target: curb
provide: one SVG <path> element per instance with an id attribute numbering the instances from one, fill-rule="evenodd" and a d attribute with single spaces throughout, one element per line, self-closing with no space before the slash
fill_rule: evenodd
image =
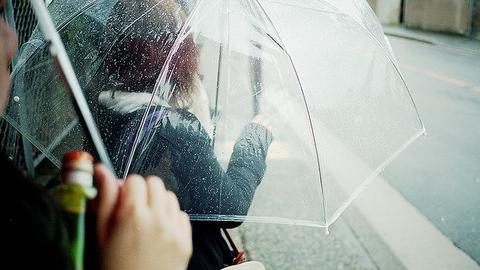
<path id="1" fill-rule="evenodd" d="M 433 38 L 424 37 L 424 36 L 416 34 L 405 33 L 401 33 L 397 31 L 392 30 L 384 29 L 384 34 L 387 36 L 400 38 L 420 42 L 427 44 L 437 46 L 454 52 L 459 53 L 470 56 L 480 56 L 480 49 L 478 50 L 474 49 L 464 48 L 460 46 L 453 46 L 444 42 L 441 42 Z"/>
<path id="2" fill-rule="evenodd" d="M 439 44 L 432 39 L 430 39 L 426 38 L 415 35 L 411 35 L 399 33 L 392 31 L 385 31 L 384 34 L 388 36 L 391 36 L 406 39 L 421 42 L 428 44 L 434 45 L 438 45 Z"/>
<path id="3" fill-rule="evenodd" d="M 372 231 L 376 233 L 385 246 L 389 248 L 406 269 L 431 270 L 448 270 L 452 269 L 473 270 L 480 270 L 480 266 L 475 260 L 462 250 L 456 246 L 449 238 L 444 235 L 416 208 L 412 205 L 394 188 L 384 178 L 380 177 L 374 183 L 357 198 L 354 204 L 362 216 L 366 219 Z"/>

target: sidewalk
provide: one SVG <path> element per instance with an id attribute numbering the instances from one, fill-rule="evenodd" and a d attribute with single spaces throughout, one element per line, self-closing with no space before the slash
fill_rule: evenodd
<path id="1" fill-rule="evenodd" d="M 249 259 L 258 260 L 264 263 L 268 269 L 275 270 L 303 269 L 308 270 L 354 269 L 377 270 L 448 270 L 452 269 L 473 270 L 480 269 L 479 265 L 459 249 L 419 212 L 383 179 L 379 177 L 355 202 L 331 228 L 331 234 L 326 236 L 323 229 L 298 226 L 246 223 L 233 231 L 233 235 L 240 247 L 245 251 Z"/>
<path id="2" fill-rule="evenodd" d="M 417 41 L 442 47 L 446 49 L 454 51 L 463 54 L 480 56 L 480 40 L 472 39 L 457 35 L 445 33 L 424 31 L 422 30 L 409 29 L 401 26 L 394 26 L 384 25 L 384 32 L 387 36 L 403 38 Z"/>

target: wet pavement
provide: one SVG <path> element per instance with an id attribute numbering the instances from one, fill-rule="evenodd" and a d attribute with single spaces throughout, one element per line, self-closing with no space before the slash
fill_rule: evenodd
<path id="1" fill-rule="evenodd" d="M 469 48 L 457 47 L 453 51 L 450 46 L 434 45 L 394 37 L 390 37 L 391 43 L 399 62 L 407 83 L 412 92 L 429 135 L 420 139 L 409 148 L 385 171 L 384 176 L 396 188 L 457 246 L 478 262 L 480 262 L 480 184 L 480 42 L 470 41 Z M 450 44 L 457 44 L 463 40 L 455 38 Z M 479 54 L 471 54 L 477 50 Z"/>
<path id="2" fill-rule="evenodd" d="M 473 49 L 455 45 L 462 44 L 455 37 L 450 46 L 390 36 L 393 49 L 427 128 L 428 136 L 421 138 L 403 153 L 383 172 L 383 176 L 412 205 L 461 250 L 478 262 L 480 261 L 480 207 L 480 177 L 480 102 L 480 54 L 476 55 L 474 43 L 468 43 Z M 326 235 L 324 229 L 283 225 L 245 224 L 234 231 L 251 259 L 256 259 L 265 263 L 268 269 L 406 269 L 402 263 L 390 248 L 357 210 L 355 206 L 351 206 L 332 228 L 330 235 Z M 448 37 L 442 37 L 442 42 L 448 42 Z M 391 215 L 401 215 L 401 213 L 391 213 Z M 274 198 L 279 199 L 287 200 L 290 198 Z"/>

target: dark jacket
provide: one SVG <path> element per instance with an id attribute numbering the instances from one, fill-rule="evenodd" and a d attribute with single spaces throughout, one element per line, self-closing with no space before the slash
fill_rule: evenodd
<path id="1" fill-rule="evenodd" d="M 0 154 L 1 177 L 0 206 L 0 244 L 2 248 L 0 255 L 0 263 L 3 269 L 73 269 L 69 256 L 68 237 L 62 221 L 61 214 L 45 189 L 38 186 L 29 180 L 13 166 L 7 158 Z"/>
<path id="2" fill-rule="evenodd" d="M 194 219 L 214 218 L 220 215 L 225 215 L 241 217 L 247 214 L 256 189 L 263 177 L 266 167 L 265 159 L 272 139 L 271 133 L 261 125 L 251 123 L 245 126 L 234 146 L 227 170 L 223 170 L 214 153 L 211 140 L 195 116 L 185 110 L 157 106 L 150 110 L 143 128 L 140 141 L 129 172 L 144 175 L 158 175 L 164 180 L 168 188 L 177 194 L 181 207 Z M 241 223 L 229 223 L 197 221 L 192 223 L 193 231 L 194 253 L 188 269 L 220 269 L 226 263 L 230 263 L 233 258 L 221 233 L 221 228 L 237 226 Z M 134 129 L 139 126 L 144 110 L 139 111 L 120 117 L 111 112 L 102 121 L 112 127 L 118 127 L 116 131 L 108 132 L 106 141 L 116 168 L 125 168 L 135 135 Z"/>

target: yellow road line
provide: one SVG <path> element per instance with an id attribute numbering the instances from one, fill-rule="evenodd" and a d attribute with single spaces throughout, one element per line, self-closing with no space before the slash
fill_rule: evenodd
<path id="1" fill-rule="evenodd" d="M 436 79 L 458 87 L 466 88 L 473 87 L 473 85 L 465 81 L 449 77 L 445 75 L 430 71 L 428 71 L 424 74 L 434 79 Z"/>
<path id="2" fill-rule="evenodd" d="M 401 69 L 406 70 L 410 72 L 422 73 L 424 75 L 436 80 L 447 83 L 454 86 L 469 89 L 475 92 L 479 92 L 480 94 L 480 85 L 475 85 L 469 82 L 460 79 L 452 78 L 446 75 L 439 73 L 427 70 L 412 64 L 407 63 L 404 63 L 400 64 Z"/>

